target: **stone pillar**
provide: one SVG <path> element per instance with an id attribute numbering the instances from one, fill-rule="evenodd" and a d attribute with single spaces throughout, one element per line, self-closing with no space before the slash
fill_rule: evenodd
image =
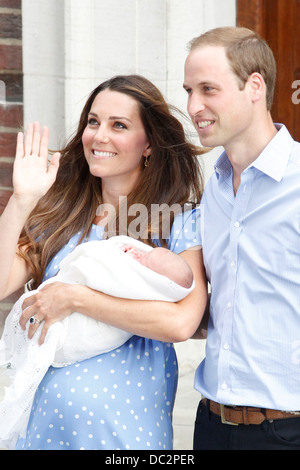
<path id="1" fill-rule="evenodd" d="M 17 132 L 22 128 L 23 122 L 23 84 L 22 61 L 22 29 L 21 0 L 0 0 L 0 214 L 2 213 L 12 192 L 12 169 L 14 160 Z M 6 315 L 9 311 L 13 303 L 20 294 L 17 293 L 0 302 L 0 332 Z"/>

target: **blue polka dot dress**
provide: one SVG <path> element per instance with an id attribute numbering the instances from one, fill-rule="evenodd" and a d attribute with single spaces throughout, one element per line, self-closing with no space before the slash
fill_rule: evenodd
<path id="1" fill-rule="evenodd" d="M 18 440 L 17 450 L 134 450 L 172 450 L 173 433 L 172 428 L 172 413 L 177 385 L 178 369 L 175 351 L 172 344 L 148 339 L 134 335 L 128 342 L 113 351 L 61 368 L 49 368 L 36 393 L 25 439 Z M 197 209 L 184 215 L 177 216 L 173 225 L 169 246 L 171 250 L 179 253 L 193 246 L 199 245 L 200 230 L 198 226 L 199 216 Z M 46 272 L 45 279 L 56 274 L 61 260 L 74 249 L 81 233 L 75 235 L 50 263 Z M 94 226 L 87 240 L 102 240 L 103 232 L 100 227 Z"/>

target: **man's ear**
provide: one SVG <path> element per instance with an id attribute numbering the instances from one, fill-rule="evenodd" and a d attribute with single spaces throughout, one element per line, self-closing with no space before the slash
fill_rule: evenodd
<path id="1" fill-rule="evenodd" d="M 256 72 L 252 73 L 248 79 L 247 85 L 248 85 L 251 98 L 253 103 L 260 101 L 262 98 L 266 96 L 266 85 L 264 80 L 261 74 Z"/>

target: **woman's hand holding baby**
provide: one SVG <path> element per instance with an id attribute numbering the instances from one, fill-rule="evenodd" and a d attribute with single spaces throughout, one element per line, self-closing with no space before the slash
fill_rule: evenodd
<path id="1" fill-rule="evenodd" d="M 25 299 L 22 306 L 23 310 L 20 320 L 20 325 L 24 331 L 26 328 L 27 323 L 33 316 L 36 320 L 36 323 L 32 323 L 29 325 L 28 336 L 31 339 L 39 327 L 40 323 L 44 322 L 39 341 L 39 345 L 44 342 L 49 327 L 56 322 L 61 321 L 75 311 L 75 308 L 73 304 L 77 290 L 83 286 L 81 286 L 59 282 L 55 282 L 46 285 L 35 294 Z"/>

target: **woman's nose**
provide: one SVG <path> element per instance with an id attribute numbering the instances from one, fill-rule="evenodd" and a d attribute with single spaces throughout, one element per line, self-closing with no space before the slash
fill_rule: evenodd
<path id="1" fill-rule="evenodd" d="M 105 125 L 101 124 L 98 129 L 95 135 L 95 141 L 98 142 L 108 143 L 109 141 L 109 135 L 107 127 Z"/>

